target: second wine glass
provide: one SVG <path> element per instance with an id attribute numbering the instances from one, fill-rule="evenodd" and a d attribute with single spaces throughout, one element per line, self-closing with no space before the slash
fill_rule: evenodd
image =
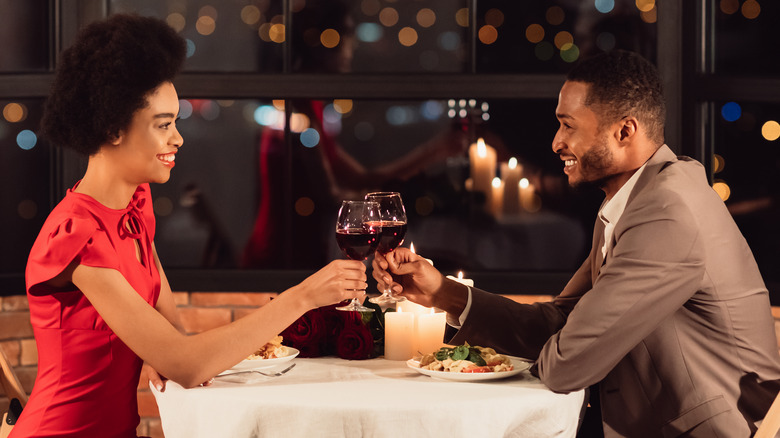
<path id="1" fill-rule="evenodd" d="M 371 255 L 376 250 L 379 243 L 379 235 L 380 229 L 377 224 L 379 220 L 379 204 L 371 201 L 352 201 L 344 200 L 340 208 L 336 225 L 336 236 L 337 244 L 345 255 L 350 259 L 363 261 Z M 336 308 L 337 310 L 367 312 L 371 312 L 375 310 L 364 306 L 356 299 L 352 299 L 349 304 Z"/>
<path id="2" fill-rule="evenodd" d="M 377 250 L 380 254 L 386 254 L 392 251 L 402 244 L 407 230 L 407 218 L 401 196 L 398 192 L 372 192 L 365 196 L 365 200 L 376 202 L 379 207 L 379 220 L 375 225 L 381 228 Z M 369 301 L 378 304 L 389 304 L 407 300 L 406 298 L 394 295 L 391 289 L 387 287 L 380 296 L 371 298 Z"/>

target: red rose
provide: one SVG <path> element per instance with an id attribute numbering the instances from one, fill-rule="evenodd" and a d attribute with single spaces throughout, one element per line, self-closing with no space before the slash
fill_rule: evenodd
<path id="1" fill-rule="evenodd" d="M 317 357 L 322 355 L 320 345 L 327 333 L 327 329 L 325 321 L 316 308 L 307 312 L 282 332 L 283 344 L 300 350 L 299 357 Z"/>
<path id="2" fill-rule="evenodd" d="M 341 331 L 337 340 L 337 354 L 340 358 L 347 359 L 357 360 L 370 358 L 374 350 L 374 342 L 370 330 L 362 322 L 352 323 L 348 322 Z"/>

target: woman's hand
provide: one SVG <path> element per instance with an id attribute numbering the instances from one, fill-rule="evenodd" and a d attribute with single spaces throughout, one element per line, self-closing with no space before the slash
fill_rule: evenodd
<path id="1" fill-rule="evenodd" d="M 302 295 L 301 299 L 307 303 L 310 309 L 341 302 L 349 299 L 364 297 L 367 286 L 366 266 L 361 262 L 352 260 L 335 260 L 313 274 L 300 283 L 298 293 Z"/>
<path id="2" fill-rule="evenodd" d="M 422 257 L 412 252 L 407 248 L 400 248 L 384 255 L 377 252 L 373 262 L 373 276 L 377 281 L 380 290 L 389 286 L 397 294 L 427 307 L 432 307 L 436 305 L 437 294 L 441 289 L 443 278 L 441 273 Z"/>

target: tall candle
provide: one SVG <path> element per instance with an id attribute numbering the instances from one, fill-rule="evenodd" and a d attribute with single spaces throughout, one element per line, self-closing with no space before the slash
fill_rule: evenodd
<path id="1" fill-rule="evenodd" d="M 442 312 L 436 312 L 431 308 L 428 313 L 423 313 L 416 315 L 416 323 L 415 328 L 417 344 L 417 351 L 422 354 L 428 354 L 436 351 L 445 344 L 443 340 L 446 322 L 446 314 Z"/>
<path id="2" fill-rule="evenodd" d="M 415 314 L 399 310 L 397 312 L 385 312 L 385 359 L 392 360 L 409 360 L 414 354 L 414 332 Z"/>
<path id="3" fill-rule="evenodd" d="M 522 178 L 518 184 L 519 188 L 519 200 L 522 207 L 525 211 L 534 212 L 538 210 L 538 206 L 536 202 L 536 196 L 534 192 L 535 190 L 532 184 L 531 185 L 527 178 Z"/>
<path id="4" fill-rule="evenodd" d="M 506 163 L 501 163 L 501 178 L 504 183 L 504 196 L 503 213 L 511 215 L 515 215 L 521 212 L 519 196 L 519 187 L 518 185 L 522 175 L 522 166 L 518 164 L 517 158 L 513 157 Z"/>
<path id="5" fill-rule="evenodd" d="M 487 198 L 486 209 L 490 210 L 491 184 L 496 172 L 497 157 L 495 149 L 486 144 L 481 137 L 476 143 L 471 145 L 469 149 L 470 170 L 470 174 L 472 181 L 472 187 L 475 192 L 483 192 Z"/>
<path id="6" fill-rule="evenodd" d="M 496 177 L 497 178 L 493 178 L 492 184 L 491 205 L 491 212 L 494 217 L 500 217 L 503 213 L 504 187 L 504 182 L 502 182 L 500 178 Z"/>

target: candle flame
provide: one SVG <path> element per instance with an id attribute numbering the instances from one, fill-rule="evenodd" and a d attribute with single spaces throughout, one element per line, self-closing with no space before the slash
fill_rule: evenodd
<path id="1" fill-rule="evenodd" d="M 410 245 L 410 251 L 415 254 L 416 254 L 416 253 L 413 242 Z"/>
<path id="2" fill-rule="evenodd" d="M 498 188 L 501 187 L 501 179 L 498 177 L 494 177 L 492 181 L 492 185 L 494 188 Z"/>
<path id="3" fill-rule="evenodd" d="M 430 308 L 430 310 L 429 314 L 433 315 L 434 313 L 435 315 L 435 311 L 434 308 Z"/>
<path id="4" fill-rule="evenodd" d="M 527 178 L 522 178 L 519 182 L 519 187 L 524 189 L 528 187 L 529 187 L 530 183 Z"/>
<path id="5" fill-rule="evenodd" d="M 511 157 L 508 162 L 508 166 L 510 169 L 514 169 L 517 167 L 518 163 L 517 159 L 515 157 Z"/>
<path id="6" fill-rule="evenodd" d="M 463 271 L 459 271 L 458 274 L 458 279 L 463 279 L 464 277 L 463 278 L 463 274 L 464 276 Z"/>
<path id="7" fill-rule="evenodd" d="M 399 307 L 396 308 L 396 313 L 403 313 L 403 308 L 399 306 Z"/>
<path id="8" fill-rule="evenodd" d="M 485 158 L 487 155 L 487 150 L 486 145 L 483 139 L 484 138 L 479 138 L 477 144 L 477 153 L 480 158 Z"/>

